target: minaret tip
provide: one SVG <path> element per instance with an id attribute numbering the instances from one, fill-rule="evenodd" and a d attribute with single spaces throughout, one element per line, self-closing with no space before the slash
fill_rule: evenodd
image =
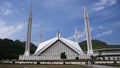
<path id="1" fill-rule="evenodd" d="M 42 41 L 42 24 L 40 24 L 40 44 Z"/>
<path id="2" fill-rule="evenodd" d="M 76 25 L 75 28 L 75 40 L 78 44 L 78 34 L 79 36 L 78 31 Z"/>
<path id="3" fill-rule="evenodd" d="M 32 18 L 32 5 L 31 3 L 30 9 L 29 18 Z"/>
<path id="4" fill-rule="evenodd" d="M 88 17 L 88 14 L 86 6 L 84 4 L 84 17 Z"/>

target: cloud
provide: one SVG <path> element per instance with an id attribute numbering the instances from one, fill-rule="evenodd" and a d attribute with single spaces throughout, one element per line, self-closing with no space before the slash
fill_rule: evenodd
<path id="1" fill-rule="evenodd" d="M 54 8 L 52 7 L 56 7 L 60 6 L 58 7 L 62 6 L 61 3 L 64 3 L 62 4 L 67 3 L 65 1 L 67 0 L 54 0 L 48 1 L 50 0 L 44 0 L 43 2 L 42 0 L 42 5 L 45 7 Z"/>
<path id="2" fill-rule="evenodd" d="M 86 35 L 85 29 L 82 30 L 84 31 L 79 32 L 78 30 L 78 37 L 80 41 L 82 41 L 86 39 L 85 37 Z M 70 35 L 72 36 L 68 37 L 68 39 L 73 40 L 75 39 L 75 35 Z"/>
<path id="3" fill-rule="evenodd" d="M 40 3 L 42 7 L 47 8 L 47 10 L 52 11 L 54 12 L 54 11 L 58 11 L 60 14 L 62 12 L 63 15 L 66 16 L 68 17 L 66 18 L 80 17 L 81 17 L 81 12 L 82 14 L 83 10 L 79 9 L 83 7 L 79 5 L 82 5 L 77 2 L 79 1 L 73 0 L 41 0 Z M 55 12 L 55 13 L 56 13 L 57 12 Z M 64 14 L 65 14 L 66 15 L 64 15 Z"/>
<path id="4" fill-rule="evenodd" d="M 93 10 L 99 11 L 104 9 L 106 7 L 104 6 L 100 6 L 98 7 L 94 7 Z"/>
<path id="5" fill-rule="evenodd" d="M 79 41 L 83 41 L 86 40 L 86 29 L 82 28 L 84 29 L 80 31 L 78 31 L 78 37 Z M 70 36 L 69 35 L 68 39 L 73 40 L 75 40 L 75 34 Z M 90 32 L 94 31 L 94 30 L 91 26 L 90 31 Z"/>
<path id="6" fill-rule="evenodd" d="M 105 27 L 101 26 L 98 26 L 98 29 L 103 29 Z"/>
<path id="7" fill-rule="evenodd" d="M 117 3 L 117 0 L 100 0 L 100 1 L 93 4 L 93 10 L 99 11 L 105 9 L 105 8 L 113 5 Z"/>
<path id="8" fill-rule="evenodd" d="M 24 27 L 24 24 L 23 23 L 15 24 L 17 25 L 12 25 L 8 26 L 4 20 L 0 19 L 0 38 L 12 38 L 13 39 L 16 34 L 19 34 Z"/>
<path id="9" fill-rule="evenodd" d="M 0 14 L 7 15 L 9 15 L 17 12 L 17 10 L 15 10 L 13 4 L 9 2 L 3 2 L 5 3 L 1 3 L 0 8 Z"/>
<path id="10" fill-rule="evenodd" d="M 74 4 L 76 1 L 70 0 L 43 0 L 45 1 L 40 1 L 42 5 L 43 6 L 47 8 L 59 8 L 57 7 L 62 8 L 70 8 L 70 6 Z"/>
<path id="11" fill-rule="evenodd" d="M 106 31 L 102 33 L 95 35 L 98 37 L 100 37 L 111 34 L 112 32 L 113 34 L 113 30 L 110 30 Z"/>

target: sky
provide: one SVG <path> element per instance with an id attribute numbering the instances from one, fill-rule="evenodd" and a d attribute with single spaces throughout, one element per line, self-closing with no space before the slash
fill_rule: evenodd
<path id="1" fill-rule="evenodd" d="M 61 35 L 61 37 L 63 37 L 74 41 L 75 27 L 77 27 L 79 35 L 79 42 L 86 40 L 85 31 L 84 16 L 83 11 L 84 13 L 84 4 L 86 7 L 88 12 L 90 28 L 91 32 L 91 38 L 94 39 L 100 40 L 105 42 L 108 44 L 120 44 L 120 4 L 120 0 L 0 0 L 0 38 L 4 39 L 5 38 L 15 40 L 19 39 L 20 41 L 24 41 L 26 40 L 27 28 L 27 24 L 29 13 L 31 3 L 32 5 L 32 27 L 31 42 L 37 45 L 40 43 L 40 25 L 42 25 L 42 40 L 43 42 L 52 38 L 55 37 L 59 29 L 59 31 Z"/>

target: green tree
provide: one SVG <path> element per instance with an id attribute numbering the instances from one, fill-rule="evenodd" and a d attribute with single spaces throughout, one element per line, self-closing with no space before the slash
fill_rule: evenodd
<path id="1" fill-rule="evenodd" d="M 63 64 L 65 64 L 65 59 L 66 61 L 67 57 L 65 53 L 66 52 L 62 52 L 60 56 L 63 61 Z"/>
<path id="2" fill-rule="evenodd" d="M 64 51 L 63 53 L 62 51 L 61 55 L 61 59 L 65 60 L 66 58 L 67 60 L 67 57 Z"/>
<path id="3" fill-rule="evenodd" d="M 0 39 L 0 60 L 3 59 L 18 59 L 19 55 L 22 55 L 24 53 L 25 47 L 25 42 L 24 42 L 17 40 L 14 41 L 10 39 L 5 38 L 7 39 Z M 31 42 L 30 49 L 31 54 L 33 54 L 35 51 L 37 47 L 33 44 Z"/>
<path id="4" fill-rule="evenodd" d="M 79 60 L 79 57 L 74 58 L 77 60 Z"/>
<path id="5" fill-rule="evenodd" d="M 110 56 L 109 55 L 108 60 L 110 60 Z"/>
<path id="6" fill-rule="evenodd" d="M 119 56 L 118 58 L 117 56 L 117 60 L 120 60 Z"/>
<path id="7" fill-rule="evenodd" d="M 91 62 L 93 65 L 97 57 L 95 56 L 91 56 Z"/>

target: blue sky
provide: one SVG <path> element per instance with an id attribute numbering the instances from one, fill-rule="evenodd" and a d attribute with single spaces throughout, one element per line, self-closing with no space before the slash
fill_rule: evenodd
<path id="1" fill-rule="evenodd" d="M 89 19 L 91 30 L 91 38 L 103 41 L 109 44 L 120 44 L 120 2 L 119 0 L 0 0 L 0 38 L 7 38 L 15 40 L 18 39 L 25 42 L 26 38 L 27 24 L 30 6 L 31 3 L 32 5 L 33 12 L 32 33 L 31 37 L 32 36 L 31 40 L 34 44 L 38 45 L 40 37 L 40 24 L 42 24 L 43 40 L 44 41 L 45 41 L 54 37 L 55 37 L 59 29 L 59 31 L 61 34 L 61 36 L 69 39 L 74 40 L 74 33 L 75 25 L 78 29 L 79 35 L 79 42 L 80 42 L 86 39 L 85 37 L 85 33 L 84 16 L 83 11 L 84 3 L 86 6 L 88 11 Z"/>

